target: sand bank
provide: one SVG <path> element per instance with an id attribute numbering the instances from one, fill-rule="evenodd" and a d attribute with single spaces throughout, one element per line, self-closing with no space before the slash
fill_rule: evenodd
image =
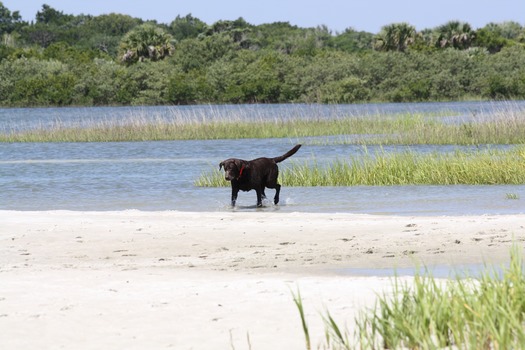
<path id="1" fill-rule="evenodd" d="M 327 309 L 342 324 L 352 328 L 353 317 L 365 307 L 373 304 L 376 293 L 390 289 L 390 278 L 351 276 L 339 273 L 345 268 L 379 268 L 442 264 L 502 263 L 507 261 L 509 248 L 514 241 L 521 245 L 525 239 L 525 215 L 436 217 L 398 217 L 369 215 L 256 212 L 217 212 L 207 213 L 123 211 L 119 212 L 73 212 L 67 211 L 33 212 L 0 211 L 0 330 L 0 343 L 7 349 L 33 348 L 118 349 L 304 349 L 304 339 L 298 314 L 290 292 L 300 289 L 305 305 L 314 345 L 322 344 L 324 333 L 320 313 Z"/>

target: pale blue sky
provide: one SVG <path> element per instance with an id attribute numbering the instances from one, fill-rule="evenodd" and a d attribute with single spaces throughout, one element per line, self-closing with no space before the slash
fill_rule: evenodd
<path id="1" fill-rule="evenodd" d="M 188 1 L 166 0 L 0 0 L 11 11 L 19 10 L 24 20 L 32 21 L 44 3 L 67 14 L 86 14 L 97 15 L 109 13 L 121 13 L 146 20 L 151 19 L 168 24 L 178 15 L 184 16 L 189 13 L 209 24 L 219 20 L 230 20 L 242 17 L 251 24 L 258 24 L 285 21 L 301 27 L 314 27 L 318 25 L 325 25 L 334 32 L 340 32 L 349 27 L 374 33 L 378 33 L 382 26 L 393 23 L 408 22 L 419 30 L 436 27 L 451 20 L 459 20 L 470 23 L 474 28 L 480 28 L 490 22 L 498 23 L 511 20 L 525 26 L 525 0 L 451 0 L 425 1 L 403 0 L 271 0 L 260 1 L 240 0 L 192 0 Z"/>

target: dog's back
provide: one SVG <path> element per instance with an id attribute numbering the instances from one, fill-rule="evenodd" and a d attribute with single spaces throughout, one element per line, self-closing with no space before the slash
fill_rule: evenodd
<path id="1" fill-rule="evenodd" d="M 257 158 L 249 161 L 251 168 L 256 168 L 261 171 L 259 172 L 266 173 L 269 171 L 267 170 L 272 170 L 277 168 L 277 163 L 279 163 L 290 157 L 296 153 L 302 145 L 298 144 L 293 148 L 283 155 L 276 157 L 271 158 L 265 157 Z"/>
<path id="2" fill-rule="evenodd" d="M 254 180 L 257 181 L 260 179 L 265 179 L 267 182 L 272 184 L 277 182 L 278 172 L 278 168 L 277 164 L 292 156 L 298 151 L 302 144 L 298 144 L 293 148 L 283 155 L 276 157 L 271 158 L 263 157 L 255 159 L 249 161 L 253 176 L 255 175 L 256 179 Z"/>

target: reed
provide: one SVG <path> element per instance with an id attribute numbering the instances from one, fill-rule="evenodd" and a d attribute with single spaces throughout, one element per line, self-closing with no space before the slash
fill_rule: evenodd
<path id="1" fill-rule="evenodd" d="M 387 348 L 430 349 L 434 348 L 503 349 L 523 349 L 525 345 L 525 277 L 523 273 L 523 263 L 519 248 L 515 245 L 511 251 L 510 265 L 500 273 L 494 269 L 486 271 L 480 278 L 470 279 L 458 279 L 441 282 L 428 275 L 416 276 L 412 285 L 395 280 L 393 295 L 381 295 L 374 309 L 363 313 L 357 322 L 362 348 Z"/>
<path id="2" fill-rule="evenodd" d="M 307 162 L 303 163 L 292 162 L 289 166 L 281 168 L 280 183 L 286 186 L 345 186 L 368 185 L 454 185 L 458 184 L 481 185 L 504 184 L 525 184 L 525 147 L 522 146 L 508 150 L 480 150 L 469 152 L 459 150 L 448 154 L 437 153 L 423 154 L 411 151 L 399 153 L 387 153 L 382 151 L 372 154 L 365 152 L 364 156 L 352 157 L 348 160 L 337 160 L 328 165 L 322 166 L 315 162 L 311 163 Z M 221 172 L 215 169 L 202 174 L 195 182 L 195 186 L 208 187 L 221 187 L 230 185 L 225 181 Z"/>
<path id="3" fill-rule="evenodd" d="M 331 136 L 337 135 L 341 137 L 313 141 L 328 143 L 361 144 L 447 144 L 469 145 L 476 144 L 522 144 L 525 133 L 525 117 L 523 113 L 506 111 L 481 120 L 467 123 L 457 122 L 444 122 L 440 116 L 411 113 L 392 115 L 376 115 L 337 117 L 325 119 L 297 116 L 278 116 L 274 117 L 262 116 L 250 118 L 242 114 L 234 114 L 229 117 L 208 118 L 203 115 L 188 117 L 175 116 L 171 118 L 147 118 L 137 115 L 124 120 L 109 119 L 100 121 L 85 122 L 80 125 L 71 125 L 58 121 L 52 126 L 43 126 L 27 130 L 9 131 L 0 131 L 0 142 L 98 142 L 143 141 L 211 139 L 274 138 L 296 138 Z"/>
<path id="4" fill-rule="evenodd" d="M 519 247 L 515 244 L 510 253 L 510 265 L 502 270 L 488 269 L 478 278 L 440 280 L 433 278 L 429 272 L 415 276 L 410 284 L 395 277 L 393 281 L 393 293 L 379 295 L 375 307 L 362 311 L 356 319 L 356 330 L 352 337 L 346 330 L 338 325 L 328 312 L 324 318 L 326 327 L 324 349 L 503 349 L 525 349 L 525 279 L 523 262 Z M 300 298 L 294 295 L 294 300 L 297 306 L 303 308 Z M 305 325 L 304 313 L 301 313 L 301 321 Z"/>
<path id="5" fill-rule="evenodd" d="M 507 110 L 503 111 L 499 111 L 491 115 L 487 115 L 465 122 L 461 120 L 445 122 L 441 117 L 424 118 L 407 131 L 403 131 L 396 133 L 389 133 L 384 135 L 380 143 L 385 145 L 388 144 L 439 144 L 443 145 L 447 144 L 466 145 L 495 144 L 523 144 L 525 132 L 525 111 L 518 111 Z"/>
<path id="6" fill-rule="evenodd" d="M 300 291 L 298 289 L 297 294 L 296 294 L 292 292 L 294 302 L 299 312 L 302 324 L 303 332 L 305 336 L 306 348 L 306 350 L 311 350 L 311 341 L 310 337 L 309 330 L 306 319 Z"/>
<path id="7" fill-rule="evenodd" d="M 135 116 L 124 121 L 110 119 L 99 121 L 85 122 L 81 125 L 69 125 L 58 121 L 51 127 L 47 126 L 37 127 L 32 129 L 13 132 L 0 132 L 0 142 L 100 142 L 178 140 L 203 139 L 281 138 L 336 135 L 348 133 L 381 133 L 387 130 L 405 129 L 414 117 L 405 118 L 397 117 L 355 117 L 331 119 L 320 119 L 285 117 L 249 119 L 240 115 L 233 115 L 228 118 L 208 118 L 196 116 L 192 118 L 155 118 L 151 119 Z"/>

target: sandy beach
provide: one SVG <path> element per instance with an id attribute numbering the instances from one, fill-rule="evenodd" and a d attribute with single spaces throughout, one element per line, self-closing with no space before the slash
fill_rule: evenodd
<path id="1" fill-rule="evenodd" d="M 389 292 L 391 277 L 351 275 L 352 269 L 400 268 L 421 265 L 501 264 L 508 260 L 510 246 L 515 242 L 522 246 L 525 239 L 525 215 L 449 216 L 403 217 L 345 214 L 281 213 L 274 211 L 189 213 L 172 211 L 144 212 L 131 210 L 115 212 L 42 211 L 36 212 L 0 211 L 0 345 L 4 349 L 306 349 L 298 312 L 292 300 L 292 291 L 301 291 L 314 347 L 323 346 L 324 328 L 321 316 L 327 309 L 337 321 L 352 332 L 352 321 L 359 312 L 373 305 L 377 293 Z"/>

